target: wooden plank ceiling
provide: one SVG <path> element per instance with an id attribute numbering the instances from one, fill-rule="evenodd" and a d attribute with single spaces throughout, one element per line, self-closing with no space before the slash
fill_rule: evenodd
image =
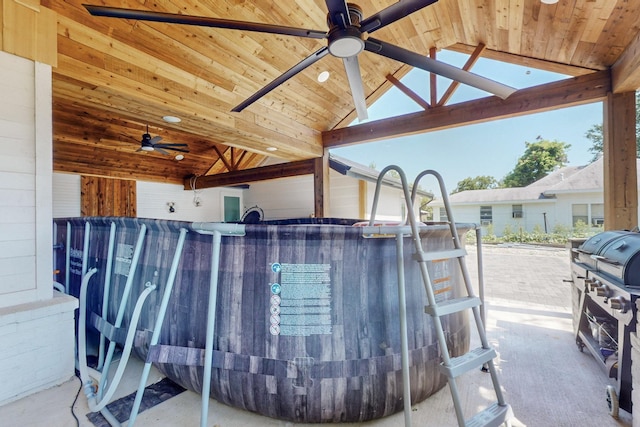
<path id="1" fill-rule="evenodd" d="M 342 61 L 328 55 L 238 114 L 230 109 L 310 54 L 326 45 L 326 41 L 260 33 L 89 16 L 82 3 L 249 21 L 326 31 L 326 4 L 320 0 L 272 1 L 211 0 L 206 1 L 86 0 L 41 0 L 41 4 L 58 13 L 58 65 L 53 70 L 54 169 L 58 171 L 179 183 L 188 175 L 202 176 L 255 167 L 268 155 L 291 161 L 323 156 L 323 133 L 347 125 L 354 117 L 353 104 Z M 447 48 L 469 53 L 484 43 L 484 56 L 578 75 L 611 68 L 631 43 L 636 46 L 640 23 L 640 0 L 561 0 L 555 5 L 542 4 L 539 0 L 443 0 L 377 31 L 374 37 L 421 54 Z M 408 66 L 364 51 L 359 58 L 365 93 L 369 106 L 409 70 Z M 164 142 L 187 143 L 190 151 L 181 162 L 154 152 L 136 152 L 148 124 L 151 136 L 161 136 Z M 365 18 L 395 2 L 387 0 L 358 0 Z M 326 69 L 332 74 L 328 81 L 320 84 L 315 77 Z M 168 114 L 183 119 L 179 124 L 166 123 L 161 119 Z"/>

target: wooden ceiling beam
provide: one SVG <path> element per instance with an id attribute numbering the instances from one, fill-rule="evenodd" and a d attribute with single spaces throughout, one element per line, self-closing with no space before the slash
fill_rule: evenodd
<path id="1" fill-rule="evenodd" d="M 635 91 L 640 88 L 640 32 L 638 32 L 635 37 L 618 59 L 612 67 L 612 91 L 615 93 L 621 93 Z"/>
<path id="2" fill-rule="evenodd" d="M 304 160 L 285 163 L 242 170 L 232 171 L 215 175 L 202 176 L 195 179 L 195 188 L 192 187 L 192 178 L 188 178 L 184 180 L 184 186 L 185 190 L 199 189 L 244 184 L 252 182 L 303 175 L 315 173 L 315 159 Z"/>
<path id="3" fill-rule="evenodd" d="M 329 131 L 323 133 L 323 143 L 325 148 L 331 148 L 401 136 L 422 133 L 529 114 L 595 102 L 604 100 L 611 87 L 610 71 L 606 70 L 520 90 L 504 100 L 494 96 L 451 105 L 434 108 L 428 110 Z"/>

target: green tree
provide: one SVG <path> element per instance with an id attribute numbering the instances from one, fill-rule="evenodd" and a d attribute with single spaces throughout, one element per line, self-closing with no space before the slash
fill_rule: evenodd
<path id="1" fill-rule="evenodd" d="M 585 133 L 585 137 L 592 142 L 592 146 L 587 150 L 593 154 L 592 162 L 598 159 L 603 154 L 603 124 L 595 124 Z M 636 156 L 640 159 L 640 92 L 636 91 L 636 96 Z"/>
<path id="2" fill-rule="evenodd" d="M 524 187 L 542 178 L 558 166 L 564 166 L 567 160 L 566 150 L 570 148 L 570 144 L 560 142 L 556 140 L 552 141 L 546 140 L 539 136 L 535 143 L 525 142 L 526 146 L 525 152 L 519 159 L 514 169 L 505 176 L 502 182 L 502 187 Z"/>
<path id="3" fill-rule="evenodd" d="M 463 191 L 469 190 L 490 189 L 495 188 L 499 185 L 497 181 L 493 176 L 481 175 L 483 176 L 468 177 L 458 182 L 456 188 L 450 193 L 452 194 L 457 193 Z"/>

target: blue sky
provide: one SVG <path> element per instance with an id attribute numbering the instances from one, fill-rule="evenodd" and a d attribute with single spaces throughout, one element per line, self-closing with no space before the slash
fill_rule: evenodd
<path id="1" fill-rule="evenodd" d="M 330 150 L 335 154 L 366 165 L 375 164 L 378 171 L 391 164 L 399 165 L 406 173 L 409 181 L 413 180 L 418 173 L 426 169 L 435 169 L 443 176 L 448 193 L 454 189 L 461 179 L 489 174 L 499 180 L 512 170 L 525 149 L 525 142 L 535 142 L 538 136 L 571 144 L 568 154 L 568 165 L 574 166 L 587 164 L 593 156 L 588 150 L 592 143 L 584 136 L 593 125 L 602 123 L 602 103 L 592 104 L 440 131 L 362 144 Z M 484 59 L 480 59 L 471 71 L 519 89 L 555 81 L 567 77 L 561 75 Z M 396 88 L 392 88 L 378 101 L 368 109 L 370 121 L 422 110 L 419 106 Z M 429 99 L 428 73 L 418 70 L 413 70 L 401 81 L 425 99 Z M 449 104 L 486 96 L 486 93 L 461 84 Z M 436 58 L 461 68 L 468 56 L 442 50 Z M 436 182 L 430 178 L 424 178 L 420 186 L 439 195 Z M 439 77 L 438 86 L 439 97 L 446 89 L 450 81 Z"/>

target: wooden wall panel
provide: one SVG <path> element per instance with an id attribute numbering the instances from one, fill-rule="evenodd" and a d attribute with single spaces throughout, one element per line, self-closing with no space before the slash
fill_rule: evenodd
<path id="1" fill-rule="evenodd" d="M 81 179 L 81 216 L 121 216 L 136 217 L 136 182 L 131 180 L 122 180 L 107 178 L 88 176 L 83 175 Z"/>
<path id="2" fill-rule="evenodd" d="M 0 0 L 0 49 L 9 53 L 53 66 L 57 66 L 57 14 L 53 11 L 40 5 L 40 0 Z"/>

